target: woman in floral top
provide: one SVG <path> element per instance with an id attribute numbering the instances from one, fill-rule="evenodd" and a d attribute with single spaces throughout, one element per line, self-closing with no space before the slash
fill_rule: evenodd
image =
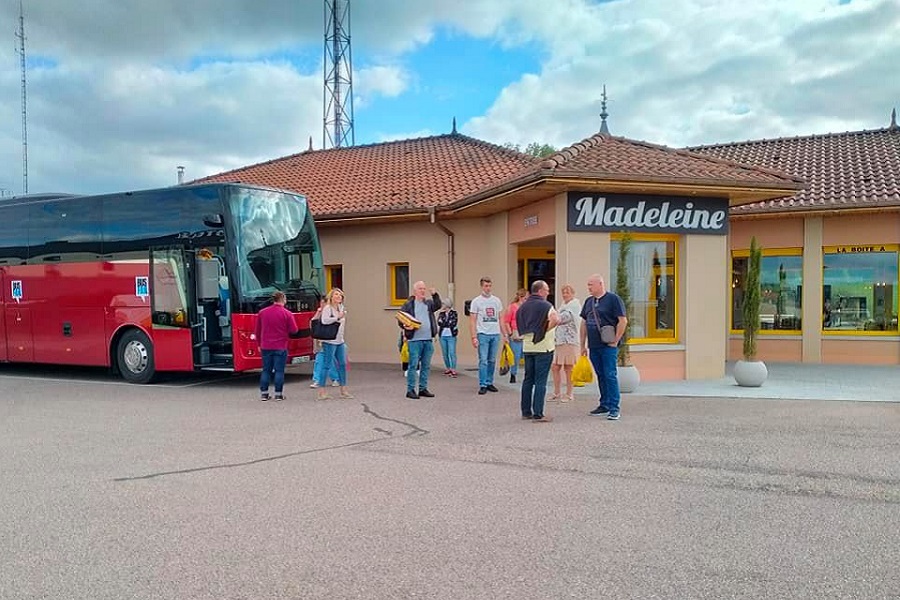
<path id="1" fill-rule="evenodd" d="M 581 303 L 575 296 L 575 290 L 570 284 L 566 284 L 561 288 L 563 303 L 558 310 L 560 321 L 555 332 L 555 350 L 551 368 L 554 382 L 554 393 L 550 400 L 559 400 L 563 402 L 567 402 L 573 399 L 572 370 L 579 356 L 579 334 Z M 566 386 L 566 395 L 560 396 L 561 383 L 560 376 L 561 371 L 565 372 Z"/>

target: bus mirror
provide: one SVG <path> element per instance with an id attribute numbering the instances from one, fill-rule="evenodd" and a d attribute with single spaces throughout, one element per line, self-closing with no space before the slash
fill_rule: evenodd
<path id="1" fill-rule="evenodd" d="M 223 215 L 216 213 L 211 214 L 207 214 L 203 216 L 203 221 L 206 226 L 211 227 L 216 227 L 216 228 L 224 226 L 224 220 Z"/>

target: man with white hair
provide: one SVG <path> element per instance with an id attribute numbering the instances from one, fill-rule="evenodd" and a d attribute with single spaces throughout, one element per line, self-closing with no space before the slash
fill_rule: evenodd
<path id="1" fill-rule="evenodd" d="M 588 355 L 598 378 L 600 397 L 600 405 L 589 413 L 595 416 L 605 416 L 609 420 L 620 420 L 620 393 L 617 376 L 617 359 L 618 347 L 624 335 L 627 323 L 624 304 L 621 298 L 615 294 L 606 290 L 604 279 L 600 274 L 594 274 L 589 277 L 587 285 L 590 295 L 585 301 L 580 315 L 582 319 L 580 332 L 581 354 Z"/>
<path id="2" fill-rule="evenodd" d="M 414 317 L 422 324 L 417 328 L 412 325 L 400 323 L 400 327 L 404 329 L 404 335 L 407 341 L 409 356 L 409 367 L 407 371 L 407 390 L 406 397 L 411 399 L 428 398 L 433 398 L 434 394 L 427 388 L 431 361 L 434 351 L 433 338 L 438 332 L 435 316 L 435 311 L 441 307 L 441 300 L 434 288 L 428 289 L 423 281 L 417 281 L 413 286 L 413 294 L 403 305 L 400 310 Z"/>

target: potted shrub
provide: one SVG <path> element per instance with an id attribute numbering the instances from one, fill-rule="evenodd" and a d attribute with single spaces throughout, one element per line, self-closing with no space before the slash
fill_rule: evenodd
<path id="1" fill-rule="evenodd" d="M 760 387 L 767 378 L 767 369 L 764 363 L 757 358 L 757 340 L 760 327 L 760 308 L 761 300 L 760 277 L 760 267 L 762 251 L 758 245 L 755 237 L 752 237 L 742 306 L 743 328 L 743 360 L 738 360 L 734 366 L 733 375 L 738 385 L 749 387 Z"/>
<path id="2" fill-rule="evenodd" d="M 620 239 L 618 259 L 616 269 L 616 293 L 622 300 L 625 307 L 625 313 L 628 320 L 624 335 L 624 341 L 618 349 L 617 368 L 620 392 L 626 393 L 635 391 L 640 382 L 640 375 L 638 369 L 632 364 L 630 354 L 630 337 L 632 325 L 632 304 L 628 266 L 628 261 L 630 257 L 632 238 L 631 234 L 625 232 Z"/>

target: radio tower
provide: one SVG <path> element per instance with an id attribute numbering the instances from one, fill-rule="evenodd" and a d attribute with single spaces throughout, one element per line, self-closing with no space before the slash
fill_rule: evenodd
<path id="1" fill-rule="evenodd" d="M 16 33 L 19 43 L 18 54 L 19 52 L 21 63 L 21 99 L 22 121 L 23 185 L 23 193 L 28 194 L 28 162 L 27 139 L 27 105 L 26 82 L 26 63 L 25 40 L 24 18 L 23 1 L 20 0 L 19 25 L 19 29 Z"/>
<path id="2" fill-rule="evenodd" d="M 351 146 L 355 144 L 353 121 L 352 64 L 350 37 L 350 0 L 325 0 L 324 70 L 324 93 L 323 148 Z"/>

